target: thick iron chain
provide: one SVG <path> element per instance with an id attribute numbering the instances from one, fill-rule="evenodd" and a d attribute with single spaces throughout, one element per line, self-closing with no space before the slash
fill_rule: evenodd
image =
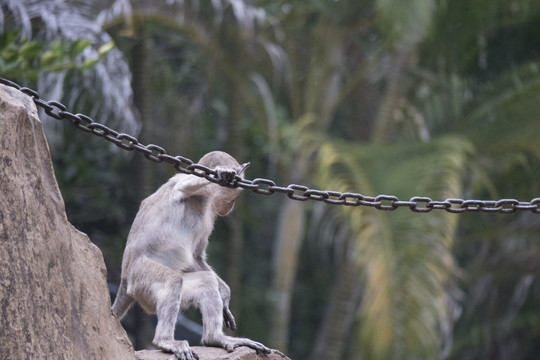
<path id="1" fill-rule="evenodd" d="M 360 193 L 316 190 L 303 185 L 291 184 L 285 187 L 276 185 L 274 181 L 265 178 L 243 179 L 238 176 L 230 183 L 222 183 L 218 180 L 216 171 L 205 166 L 198 164 L 187 158 L 179 155 L 173 156 L 167 153 L 164 148 L 153 144 L 144 145 L 136 138 L 128 134 L 118 132 L 82 114 L 74 114 L 68 111 L 66 106 L 56 101 L 48 101 L 42 100 L 36 91 L 19 85 L 4 78 L 0 78 L 0 83 L 14 88 L 26 94 L 32 98 L 35 104 L 43 109 L 47 115 L 59 120 L 68 120 L 81 130 L 103 138 L 121 148 L 130 151 L 134 150 L 140 152 L 149 160 L 159 163 L 163 162 L 171 164 L 178 172 L 203 177 L 212 182 L 227 187 L 239 187 L 251 190 L 257 194 L 270 195 L 277 193 L 281 193 L 294 200 L 302 201 L 313 200 L 335 205 L 372 207 L 379 210 L 395 210 L 401 207 L 409 208 L 412 212 L 425 213 L 435 210 L 444 210 L 451 213 L 480 212 L 512 213 L 521 210 L 530 211 L 534 213 L 540 213 L 540 198 L 535 198 L 528 202 L 523 202 L 513 199 L 487 200 L 468 200 L 452 198 L 441 201 L 435 201 L 428 197 L 416 196 L 407 201 L 402 201 L 398 197 L 390 195 L 367 196 Z"/>

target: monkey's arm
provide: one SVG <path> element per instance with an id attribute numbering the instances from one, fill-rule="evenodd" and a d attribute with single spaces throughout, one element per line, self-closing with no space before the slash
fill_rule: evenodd
<path id="1" fill-rule="evenodd" d="M 208 192 L 205 188 L 211 183 L 206 179 L 191 175 L 184 175 L 179 179 L 173 189 L 178 193 L 182 193 L 186 197 L 198 195 L 204 195 Z"/>
<path id="2" fill-rule="evenodd" d="M 191 175 L 183 175 L 179 180 L 175 186 L 174 189 L 179 192 L 183 193 L 186 197 L 190 196 L 201 195 L 208 195 L 209 193 L 206 187 L 212 183 L 206 179 Z M 215 168 L 216 172 L 217 180 L 221 183 L 226 184 L 232 182 L 237 174 L 237 170 L 224 167 L 218 166 Z"/>

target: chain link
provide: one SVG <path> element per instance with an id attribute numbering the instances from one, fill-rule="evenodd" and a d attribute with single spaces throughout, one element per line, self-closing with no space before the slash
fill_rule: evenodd
<path id="1" fill-rule="evenodd" d="M 163 147 L 153 144 L 146 145 L 139 142 L 137 138 L 125 133 L 120 133 L 82 114 L 74 114 L 68 111 L 66 106 L 56 101 L 48 101 L 42 100 L 36 91 L 0 77 L 0 83 L 14 88 L 31 97 L 36 105 L 44 110 L 47 115 L 59 120 L 67 120 L 81 130 L 102 138 L 127 151 L 136 151 L 142 153 L 148 160 L 159 163 L 164 162 L 172 165 L 178 172 L 203 177 L 212 182 L 227 187 L 238 187 L 250 190 L 258 194 L 271 195 L 278 193 L 285 194 L 288 198 L 299 201 L 313 200 L 335 205 L 372 207 L 379 210 L 390 211 L 403 207 L 418 213 L 427 213 L 433 210 L 444 210 L 451 213 L 477 212 L 496 213 L 513 213 L 519 210 L 530 211 L 534 213 L 540 213 L 540 198 L 535 198 L 527 202 L 521 202 L 515 199 L 485 200 L 468 200 L 452 198 L 441 201 L 436 201 L 424 196 L 416 196 L 407 201 L 403 201 L 392 195 L 378 195 L 374 197 L 350 192 L 324 191 L 313 189 L 303 185 L 291 184 L 285 187 L 276 185 L 274 181 L 265 178 L 243 179 L 238 175 L 231 183 L 224 184 L 219 181 L 215 170 L 196 163 L 186 157 L 169 155 Z"/>

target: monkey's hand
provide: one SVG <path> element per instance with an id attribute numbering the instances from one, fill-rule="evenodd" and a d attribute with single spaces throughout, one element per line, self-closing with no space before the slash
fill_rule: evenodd
<path id="1" fill-rule="evenodd" d="M 236 325 L 234 317 L 231 312 L 229 308 L 227 306 L 223 306 L 223 311 L 224 323 L 226 327 L 234 331 L 237 329 L 237 325 Z"/>
<path id="2" fill-rule="evenodd" d="M 215 169 L 217 174 L 217 179 L 220 184 L 230 184 L 234 181 L 237 174 L 237 173 L 234 169 L 217 166 Z"/>

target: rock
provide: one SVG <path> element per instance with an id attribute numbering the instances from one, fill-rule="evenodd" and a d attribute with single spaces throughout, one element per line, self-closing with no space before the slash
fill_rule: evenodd
<path id="1" fill-rule="evenodd" d="M 135 354 L 126 333 L 110 310 L 110 299 L 106 281 L 106 269 L 101 252 L 84 234 L 76 230 L 67 220 L 63 200 L 55 179 L 47 143 L 33 101 L 27 96 L 12 88 L 0 84 L 0 359 L 135 359 Z"/>
<path id="2" fill-rule="evenodd" d="M 245 347 L 236 348 L 233 352 L 229 353 L 224 349 L 212 347 L 194 346 L 196 347 L 192 347 L 199 357 L 199 360 L 290 360 L 290 359 L 278 351 L 272 349 L 272 353 L 267 355 L 258 355 L 255 350 Z M 175 358 L 172 354 L 163 352 L 158 350 L 145 350 L 136 352 L 136 356 L 138 360 L 170 360 Z"/>

